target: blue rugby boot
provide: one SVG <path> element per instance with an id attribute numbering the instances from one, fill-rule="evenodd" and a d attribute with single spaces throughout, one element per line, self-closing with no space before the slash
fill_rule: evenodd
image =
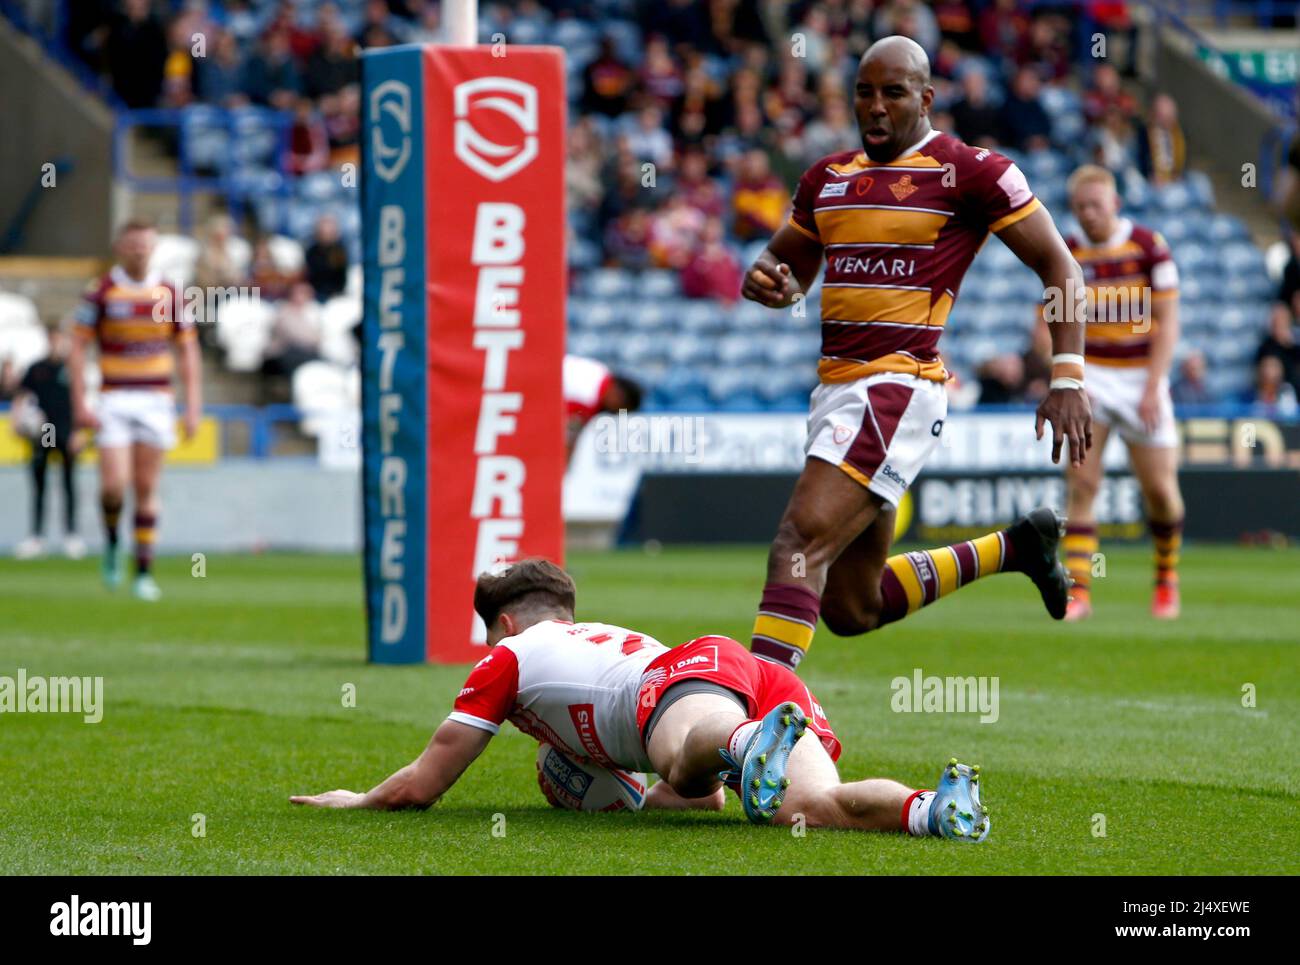
<path id="1" fill-rule="evenodd" d="M 743 754 L 740 768 L 741 800 L 747 818 L 754 823 L 768 823 L 783 803 L 785 792 L 791 782 L 785 775 L 789 754 L 807 728 L 807 719 L 797 704 L 787 701 L 768 712 L 760 721 Z"/>
<path id="2" fill-rule="evenodd" d="M 979 789 L 980 767 L 961 764 L 953 757 L 942 772 L 930 806 L 929 827 L 932 834 L 955 840 L 978 843 L 986 839 L 989 833 L 990 821 L 988 809 L 981 802 Z"/>

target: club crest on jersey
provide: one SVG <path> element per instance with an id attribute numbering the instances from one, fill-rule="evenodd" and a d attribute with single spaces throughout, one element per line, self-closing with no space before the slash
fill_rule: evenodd
<path id="1" fill-rule="evenodd" d="M 905 174 L 897 181 L 890 185 L 890 189 L 897 200 L 902 201 L 919 189 L 913 182 L 910 174 Z"/>
<path id="2" fill-rule="evenodd" d="M 853 434 L 853 430 L 846 426 L 840 425 L 835 425 L 833 432 L 833 436 L 835 443 L 841 445 L 849 441 Z"/>
<path id="3" fill-rule="evenodd" d="M 828 182 L 824 184 L 818 197 L 821 198 L 838 197 L 842 197 L 846 195 L 848 184 L 847 180 L 838 182 Z"/>
<path id="4" fill-rule="evenodd" d="M 867 176 L 862 176 L 857 179 L 854 190 L 856 195 L 860 197 L 868 193 L 874 184 L 874 178 Z"/>

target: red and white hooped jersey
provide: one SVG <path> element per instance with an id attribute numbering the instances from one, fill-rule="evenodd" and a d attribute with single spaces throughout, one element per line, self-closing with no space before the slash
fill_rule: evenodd
<path id="1" fill-rule="evenodd" d="M 456 699 L 449 719 L 496 734 L 505 719 L 540 742 L 547 742 L 576 758 L 606 767 L 640 771 L 651 769 L 637 725 L 637 702 L 643 675 L 649 664 L 668 649 L 658 641 L 641 633 L 608 624 L 544 621 L 500 642 L 474 668 Z"/>
<path id="2" fill-rule="evenodd" d="M 567 419 L 580 419 L 584 424 L 589 421 L 600 411 L 602 399 L 613 377 L 609 368 L 597 360 L 567 354 L 563 361 L 563 393 Z"/>

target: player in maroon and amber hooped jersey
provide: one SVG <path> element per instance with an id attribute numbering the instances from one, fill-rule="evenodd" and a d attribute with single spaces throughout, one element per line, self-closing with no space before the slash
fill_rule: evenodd
<path id="1" fill-rule="evenodd" d="M 122 564 L 118 541 L 119 519 L 129 484 L 134 494 L 135 597 L 150 602 L 162 596 L 151 571 L 156 528 L 160 509 L 159 482 L 164 455 L 176 442 L 176 406 L 172 390 L 174 352 L 179 355 L 179 369 L 184 389 L 183 428 L 187 439 L 197 431 L 201 409 L 200 358 L 193 322 L 185 318 L 179 292 L 148 266 L 157 239 L 154 227 L 143 221 L 130 221 L 119 230 L 115 244 L 116 264 L 102 277 L 91 284 L 74 315 L 75 337 L 69 363 L 72 403 L 77 424 L 95 430 L 99 459 L 101 505 L 106 539 L 102 565 L 103 582 L 112 590 L 122 582 Z M 94 410 L 88 403 L 84 379 L 86 350 L 93 343 L 97 348 L 101 380 L 99 404 Z"/>
<path id="2" fill-rule="evenodd" d="M 641 406 L 642 390 L 638 383 L 626 377 L 614 373 L 602 363 L 596 360 L 567 354 L 563 362 L 563 392 L 565 408 L 566 443 L 566 461 L 571 459 L 577 441 L 587 423 L 601 412 L 636 411 Z"/>
<path id="3" fill-rule="evenodd" d="M 884 777 L 842 783 L 835 763 L 842 749 L 818 700 L 791 670 L 760 659 L 730 637 L 704 636 L 670 649 L 645 634 L 609 624 L 575 621 L 576 587 L 567 573 L 549 561 L 532 557 L 478 578 L 473 605 L 487 628 L 488 653 L 472 670 L 447 716 L 418 758 L 364 794 L 343 789 L 290 798 L 293 803 L 323 807 L 381 809 L 425 808 L 437 802 L 472 764 L 507 720 L 521 731 L 590 768 L 629 772 L 655 771 L 662 779 L 645 795 L 645 808 L 722 810 L 725 805 L 724 782 L 742 796 L 747 817 L 756 823 L 794 824 L 944 837 L 975 844 L 989 835 L 988 809 L 980 802 L 979 769 L 949 760 L 934 790 L 916 790 Z M 742 786 L 741 773 L 756 774 Z"/>
<path id="4" fill-rule="evenodd" d="M 1096 416 L 1095 449 L 1082 463 L 1066 467 L 1069 524 L 1064 542 L 1068 566 L 1075 583 L 1066 619 L 1075 622 L 1091 615 L 1090 580 L 1099 544 L 1093 506 L 1103 475 L 1102 452 L 1112 428 L 1123 438 L 1142 492 L 1155 548 L 1155 581 L 1152 611 L 1157 618 L 1176 619 L 1180 609 L 1177 567 L 1185 509 L 1178 482 L 1178 439 L 1168 378 L 1178 334 L 1178 272 L 1167 243 L 1159 233 L 1120 216 L 1120 201 L 1112 173 L 1092 164 L 1076 170 L 1068 182 L 1070 204 L 1085 236 L 1066 240 L 1082 267 L 1095 313 L 1086 328 L 1085 356 L 1089 374 L 1087 390 Z"/>
<path id="5" fill-rule="evenodd" d="M 934 93 L 925 52 L 907 37 L 888 37 L 874 44 L 861 59 L 853 100 L 864 149 L 833 154 L 815 163 L 799 181 L 789 222 L 778 231 L 748 273 L 741 294 L 761 304 L 780 309 L 803 297 L 826 261 L 821 298 L 822 334 L 821 384 L 812 393 L 806 463 L 770 549 L 766 582 L 750 646 L 756 655 L 795 667 L 807 652 L 819 614 L 834 634 L 859 635 L 902 617 L 979 577 L 996 572 L 1021 572 L 1032 578 L 1053 618 L 1065 616 L 1069 579 L 1055 555 L 1063 522 L 1051 509 L 1038 509 L 1006 529 L 959 545 L 889 557 L 897 505 L 937 443 L 946 413 L 945 368 L 936 348 L 963 276 L 991 231 L 1040 276 L 1048 296 L 1069 300 L 1082 289 L 1082 274 L 1048 214 L 1011 160 L 932 129 L 929 116 Z M 1050 392 L 1037 411 L 1037 433 L 1052 424 L 1054 462 L 1067 445 L 1069 461 L 1077 466 L 1091 443 L 1091 416 L 1082 381 L 1083 324 L 1052 324 L 1054 363 Z"/>

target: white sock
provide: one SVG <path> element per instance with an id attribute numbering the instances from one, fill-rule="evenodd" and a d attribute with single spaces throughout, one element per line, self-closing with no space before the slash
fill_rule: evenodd
<path id="1" fill-rule="evenodd" d="M 761 723 L 757 720 L 750 720 L 736 727 L 733 731 L 728 741 L 727 749 L 732 758 L 739 764 L 743 763 L 745 752 L 753 735 Z"/>
<path id="2" fill-rule="evenodd" d="M 929 820 L 930 806 L 937 792 L 926 790 L 914 792 L 908 800 L 905 809 L 905 820 L 907 832 L 912 836 L 923 837 L 931 835 Z"/>

